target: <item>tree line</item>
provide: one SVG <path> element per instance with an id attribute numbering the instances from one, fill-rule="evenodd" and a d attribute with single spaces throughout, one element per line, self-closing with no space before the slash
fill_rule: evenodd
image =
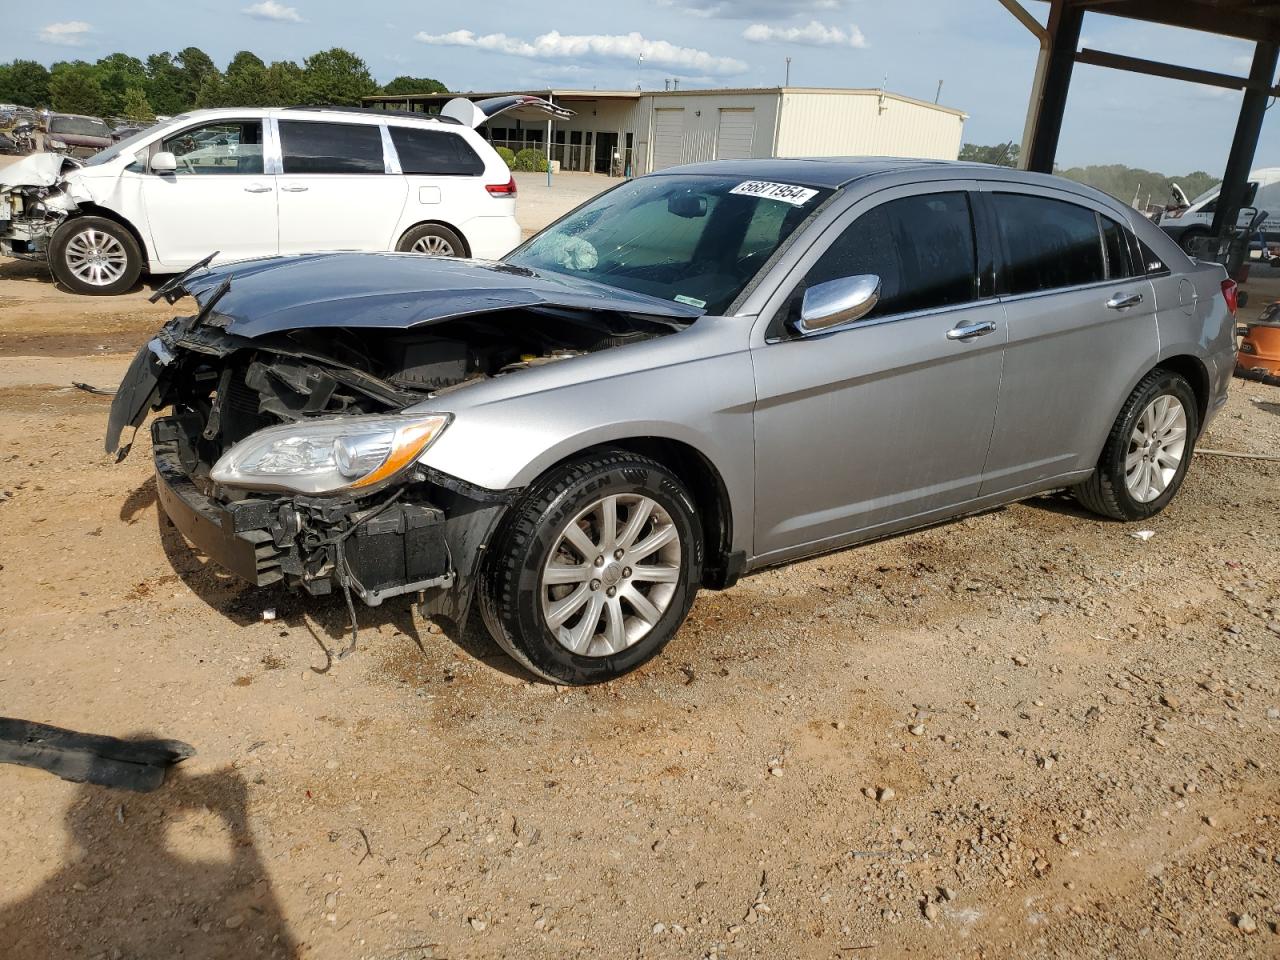
<path id="1" fill-rule="evenodd" d="M 1057 175 L 1099 189 L 1126 204 L 1135 204 L 1142 209 L 1149 203 L 1161 207 L 1173 199 L 1172 187 L 1176 182 L 1190 200 L 1218 184 L 1221 179 L 1203 171 L 1195 171 L 1182 176 L 1170 176 L 1152 171 L 1119 164 L 1105 164 L 1054 169 Z M 1017 165 L 1020 151 L 1019 144 L 1011 141 L 1005 143 L 990 145 L 964 143 L 958 158 L 964 161 L 986 163 L 1012 167 Z"/>
<path id="2" fill-rule="evenodd" d="M 149 121 L 157 115 L 169 116 L 195 108 L 234 106 L 358 105 L 362 97 L 380 93 L 395 94 L 447 92 L 447 87 L 434 78 L 399 76 L 383 87 L 374 80 L 365 62 L 350 51 L 337 47 L 305 57 L 302 64 L 289 60 L 266 63 L 251 51 L 239 51 L 222 71 L 202 49 L 192 46 L 173 54 L 167 51 L 149 55 L 145 60 L 117 52 L 91 63 L 83 60 L 54 62 L 49 68 L 33 60 L 16 59 L 0 65 L 0 102 L 81 114 Z"/>

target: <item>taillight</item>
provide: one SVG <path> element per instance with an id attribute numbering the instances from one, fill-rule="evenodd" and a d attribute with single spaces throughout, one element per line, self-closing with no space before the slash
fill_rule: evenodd
<path id="1" fill-rule="evenodd" d="M 513 198 L 517 195 L 517 185 L 513 175 L 506 183 L 500 184 L 487 184 L 485 188 L 491 196 L 502 198 L 510 197 Z"/>
<path id="2" fill-rule="evenodd" d="M 1221 288 L 1223 297 L 1232 316 L 1236 316 L 1238 309 L 1238 286 L 1235 280 L 1229 278 L 1221 281 Z"/>

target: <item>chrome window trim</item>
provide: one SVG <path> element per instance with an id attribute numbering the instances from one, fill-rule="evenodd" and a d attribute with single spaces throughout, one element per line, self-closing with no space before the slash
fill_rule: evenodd
<path id="1" fill-rule="evenodd" d="M 1146 276 L 1134 276 L 1132 277 L 1107 279 L 1091 283 L 1060 287 L 1017 294 L 1009 294 L 1001 295 L 996 298 L 1001 303 L 1019 302 L 1024 300 L 1035 299 L 1069 293 L 1099 289 L 1105 289 L 1131 282 L 1141 282 L 1146 280 Z"/>
<path id="2" fill-rule="evenodd" d="M 278 127 L 277 119 L 273 116 L 263 118 L 264 128 L 264 171 L 265 175 L 279 176 L 283 174 L 282 143 Z"/>
<path id="3" fill-rule="evenodd" d="M 383 147 L 384 163 L 384 173 L 388 175 L 402 175 L 403 173 L 391 136 L 388 124 L 379 124 L 378 128 L 380 132 Z"/>
<path id="4" fill-rule="evenodd" d="M 891 323 L 940 315 L 946 313 L 958 313 L 981 307 L 989 307 L 1000 301 L 994 297 L 987 297 L 961 303 L 917 310 L 852 321 L 801 336 L 769 337 L 764 343 L 771 344 L 820 339 L 833 334 L 878 326 Z"/>

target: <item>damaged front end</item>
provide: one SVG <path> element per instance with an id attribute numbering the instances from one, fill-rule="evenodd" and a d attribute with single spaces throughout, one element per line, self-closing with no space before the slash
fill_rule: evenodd
<path id="1" fill-rule="evenodd" d="M 46 260 L 50 239 L 63 221 L 79 209 L 70 191 L 66 175 L 80 166 L 77 161 L 62 155 L 46 153 L 31 155 L 0 170 L 0 255 L 21 259 Z"/>
<path id="2" fill-rule="evenodd" d="M 427 467 L 421 456 L 451 422 L 447 397 L 477 383 L 676 331 L 682 322 L 641 317 L 625 310 L 555 305 L 530 274 L 495 266 L 396 257 L 421 280 L 444 270 L 426 286 L 455 283 L 450 296 L 425 290 L 388 297 L 383 255 L 347 254 L 301 260 L 260 261 L 209 270 L 202 264 L 157 293 L 175 300 L 190 291 L 200 305 L 199 313 L 170 321 L 136 356 L 113 402 L 105 447 L 123 459 L 122 432 L 141 425 L 150 410 L 171 409 L 150 425 L 160 504 L 178 529 L 216 563 L 259 587 L 284 581 L 317 596 L 338 590 L 371 606 L 404 594 L 422 594 L 425 614 L 463 623 L 483 551 L 514 491 L 482 489 Z M 344 286 L 343 309 L 324 319 L 333 299 L 319 299 L 298 270 L 331 276 L 355 263 L 379 304 L 376 311 Z M 263 274 L 294 266 L 287 296 Z M 298 327 L 283 318 L 302 308 L 318 326 Z M 494 306 L 505 299 L 526 306 Z M 415 303 L 412 318 L 401 307 Z"/>

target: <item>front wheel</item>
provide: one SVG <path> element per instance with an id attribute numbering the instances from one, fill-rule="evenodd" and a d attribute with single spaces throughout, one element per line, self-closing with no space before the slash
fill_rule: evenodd
<path id="1" fill-rule="evenodd" d="M 1137 385 L 1117 417 L 1093 475 L 1074 490 L 1077 498 L 1088 510 L 1110 518 L 1129 521 L 1144 519 L 1161 511 L 1175 496 L 1189 467 L 1199 429 L 1198 405 L 1193 388 L 1180 373 L 1156 368 Z"/>
<path id="2" fill-rule="evenodd" d="M 481 586 L 481 612 L 493 638 L 519 662 L 543 678 L 565 684 L 590 684 L 614 679 L 644 664 L 663 648 L 686 618 L 701 579 L 703 545 L 692 499 L 681 481 L 662 465 L 645 457 L 619 450 L 602 452 L 559 466 L 535 484 L 516 505 L 490 548 Z"/>
<path id="3" fill-rule="evenodd" d="M 52 236 L 49 249 L 50 268 L 56 280 L 75 293 L 91 295 L 113 295 L 123 293 L 135 286 L 143 266 L 142 253 L 137 242 L 128 229 L 112 220 L 100 217 L 85 216 L 73 218 L 63 223 Z"/>

